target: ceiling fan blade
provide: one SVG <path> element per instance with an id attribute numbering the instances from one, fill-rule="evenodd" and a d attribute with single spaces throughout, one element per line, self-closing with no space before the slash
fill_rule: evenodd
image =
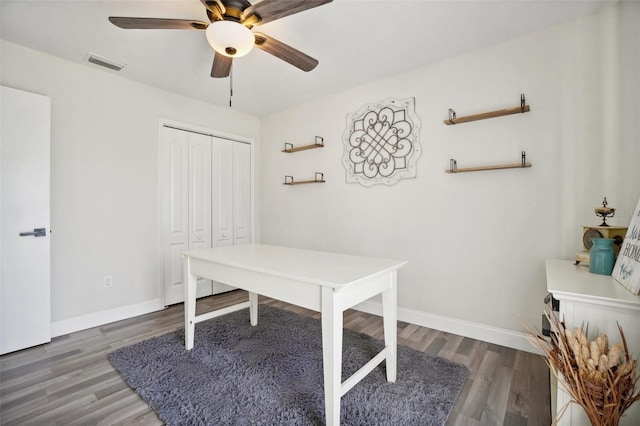
<path id="1" fill-rule="evenodd" d="M 269 22 L 297 13 L 323 5 L 331 2 L 334 0 L 263 0 L 244 10 L 243 14 L 245 18 L 243 24 L 259 25 Z M 261 18 L 258 20 L 252 15 L 257 15 Z"/>
<path id="2" fill-rule="evenodd" d="M 229 76 L 233 58 L 222 55 L 216 52 L 215 54 L 211 72 L 211 77 L 216 78 L 224 78 Z"/>
<path id="3" fill-rule="evenodd" d="M 313 70 L 318 64 L 317 60 L 295 49 L 290 46 L 262 33 L 254 33 L 255 39 L 256 39 L 255 46 L 273 55 L 306 72 Z"/>
<path id="4" fill-rule="evenodd" d="M 175 29 L 198 30 L 205 30 L 209 24 L 204 22 L 194 20 L 174 19 L 152 18 L 120 17 L 108 17 L 109 21 L 113 24 L 124 29 Z"/>

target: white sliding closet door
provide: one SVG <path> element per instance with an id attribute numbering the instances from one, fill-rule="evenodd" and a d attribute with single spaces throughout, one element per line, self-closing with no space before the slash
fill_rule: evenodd
<path id="1" fill-rule="evenodd" d="M 251 149 L 250 144 L 212 137 L 212 173 L 213 247 L 250 243 L 252 234 L 251 229 L 251 196 L 252 192 Z M 233 287 L 217 282 L 213 282 L 214 293 L 231 290 Z"/>
<path id="2" fill-rule="evenodd" d="M 161 166 L 163 202 L 163 272 L 164 297 L 166 305 L 182 302 L 184 298 L 183 267 L 181 255 L 184 250 L 211 247 L 211 136 L 164 127 L 161 146 Z M 212 295 L 212 281 L 200 279 L 198 283 L 197 297 Z"/>
<path id="3" fill-rule="evenodd" d="M 161 130 L 160 159 L 163 275 L 164 301 L 165 305 L 182 302 L 184 298 L 183 265 L 181 255 L 184 250 L 250 243 L 252 238 L 252 185 L 251 144 L 239 142 L 194 132 L 163 126 Z M 198 283 L 197 298 L 234 289 L 224 284 L 200 279 Z"/>

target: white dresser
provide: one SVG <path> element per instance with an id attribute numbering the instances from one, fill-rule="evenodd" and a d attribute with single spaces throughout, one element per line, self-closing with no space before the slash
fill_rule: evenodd
<path id="1" fill-rule="evenodd" d="M 620 340 L 616 322 L 622 326 L 632 358 L 638 359 L 640 355 L 640 295 L 634 295 L 611 277 L 590 273 L 587 266 L 574 265 L 574 261 L 552 259 L 546 261 L 547 290 L 560 302 L 559 318 L 564 319 L 567 327 L 580 327 L 587 322 L 589 326 L 589 338 L 593 339 L 596 334 L 602 332 L 608 334 L 610 345 Z M 581 407 L 572 403 L 557 425 L 588 426 L 589 423 Z M 636 402 L 625 414 L 620 425 L 640 425 L 640 402 Z M 558 385 L 556 404 L 551 405 L 559 411 L 570 398 L 567 393 Z"/>

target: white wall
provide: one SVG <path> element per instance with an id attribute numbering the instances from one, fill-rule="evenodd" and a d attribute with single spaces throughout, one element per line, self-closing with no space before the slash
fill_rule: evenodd
<path id="1" fill-rule="evenodd" d="M 254 139 L 257 159 L 257 236 L 262 242 L 406 259 L 411 262 L 400 274 L 399 303 L 403 317 L 509 344 L 509 332 L 521 330 L 520 320 L 538 325 L 545 290 L 544 259 L 550 257 L 572 258 L 580 246 L 582 224 L 598 224 L 591 210 L 606 196 L 618 212 L 612 223 L 626 226 L 640 194 L 639 135 L 640 62 L 639 37 L 640 4 L 627 1 L 604 12 L 425 68 L 399 75 L 261 119 L 189 99 L 121 78 L 116 74 L 68 62 L 2 41 L 0 84 L 52 97 L 52 318 L 59 330 L 76 326 L 92 315 L 107 312 L 105 319 L 131 315 L 160 304 L 160 258 L 158 250 L 157 179 L 158 118 L 163 117 Z M 391 97 L 403 98 L 416 97 L 416 111 L 422 121 L 422 153 L 416 179 L 402 181 L 391 187 L 364 187 L 346 183 L 341 160 L 345 115 L 368 103 Z M 526 93 L 531 113 L 450 127 L 441 123 L 451 106 L 461 115 L 518 105 L 519 93 Z M 452 175 L 443 173 L 450 158 L 457 158 L 459 166 L 518 161 L 520 150 L 526 150 L 533 168 Z M 281 153 L 283 143 L 310 144 L 316 134 L 325 137 L 326 148 L 289 155 Z M 286 187 L 281 184 L 284 174 L 293 174 L 298 179 L 311 178 L 315 171 L 325 172 L 326 184 Z M 113 289 L 103 289 L 103 275 L 114 276 Z"/>
<path id="2" fill-rule="evenodd" d="M 159 249 L 157 169 L 159 119 L 163 117 L 259 141 L 259 122 L 257 118 L 183 97 L 122 78 L 116 74 L 58 59 L 2 40 L 1 49 L 2 60 L 1 85 L 50 96 L 52 104 L 51 178 L 52 320 L 54 324 L 54 335 L 98 321 L 107 321 L 161 307 L 161 260 Z M 102 282 L 105 275 L 113 275 L 113 288 L 105 289 Z"/>
<path id="3" fill-rule="evenodd" d="M 618 159 L 619 175 L 617 185 L 620 199 L 625 201 L 625 204 L 620 204 L 621 209 L 618 223 L 623 226 L 627 226 L 633 213 L 636 201 L 640 195 L 640 167 L 638 163 L 640 156 L 640 26 L 640 2 L 624 1 L 619 8 L 619 20 L 618 24 L 620 45 L 619 52 L 620 74 L 620 88 L 621 98 L 619 114 L 620 134 L 620 146 Z"/>
<path id="4" fill-rule="evenodd" d="M 594 15 L 414 71 L 392 77 L 266 117 L 262 121 L 262 242 L 282 245 L 404 259 L 410 262 L 399 274 L 398 301 L 402 318 L 499 343 L 532 349 L 517 332 L 522 330 L 521 321 L 539 327 L 546 288 L 544 258 L 573 258 L 581 245 L 581 224 L 599 225 L 592 211 L 607 196 L 611 206 L 623 212 L 612 223 L 626 226 L 640 194 L 638 169 L 628 158 L 638 159 L 638 90 L 637 29 L 633 24 L 640 16 L 637 5 L 623 4 Z M 421 137 L 422 151 L 416 180 L 403 180 L 393 186 L 364 187 L 345 183 L 345 171 L 341 163 L 346 114 L 388 97 L 416 98 L 416 112 L 422 123 Z M 519 105 L 519 93 L 524 93 L 532 112 L 453 126 L 444 126 L 448 108 L 454 108 L 460 116 Z M 533 168 L 446 175 L 450 157 L 458 160 L 458 167 L 519 162 L 521 150 L 525 150 Z M 323 136 L 327 147 L 293 154 L 281 153 L 284 141 L 299 145 L 311 143 L 315 135 Z M 312 178 L 315 171 L 324 172 L 326 184 L 282 186 L 284 174 L 299 179 Z M 635 62 L 624 59 L 620 68 L 620 49 L 636 50 Z M 628 89 L 626 78 L 633 78 L 635 94 L 626 96 L 622 105 L 620 92 Z M 620 112 L 624 107 L 624 116 L 636 118 L 621 128 Z M 619 41 L 631 35 L 636 41 Z"/>

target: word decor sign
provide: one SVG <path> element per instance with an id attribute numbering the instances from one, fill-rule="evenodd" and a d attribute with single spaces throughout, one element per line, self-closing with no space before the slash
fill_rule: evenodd
<path id="1" fill-rule="evenodd" d="M 402 178 L 416 178 L 416 163 L 421 153 L 421 147 L 419 141 L 420 120 L 415 113 L 415 98 L 400 99 L 388 98 L 380 102 L 363 106 L 357 111 L 347 115 L 347 126 L 343 136 L 344 151 L 343 161 L 346 171 L 346 183 L 359 183 L 364 186 L 379 184 L 393 185 Z"/>
<path id="2" fill-rule="evenodd" d="M 639 200 L 634 212 L 626 235 L 620 250 L 611 276 L 634 294 L 640 294 L 640 200 Z"/>

